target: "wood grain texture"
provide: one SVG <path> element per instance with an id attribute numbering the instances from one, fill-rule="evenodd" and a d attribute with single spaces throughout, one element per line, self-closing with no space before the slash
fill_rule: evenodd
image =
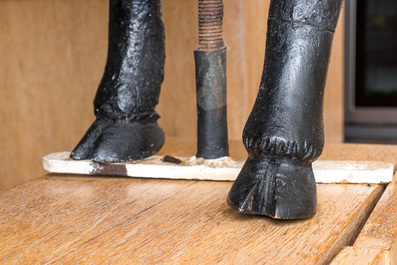
<path id="1" fill-rule="evenodd" d="M 2 0 L 0 6 L 0 158 L 4 166 L 0 167 L 0 188 L 6 188 L 39 176 L 44 173 L 40 164 L 42 155 L 60 148 L 71 150 L 79 140 L 94 118 L 92 102 L 104 68 L 107 45 L 107 4 L 103 1 L 90 0 L 84 1 L 37 0 L 33 1 L 27 0 L 16 1 L 10 0 Z"/>
<path id="2" fill-rule="evenodd" d="M 394 165 L 394 171 L 396 171 L 397 165 L 397 145 L 383 145 L 361 144 L 335 144 L 331 143 L 325 145 L 322 155 L 319 158 L 319 160 L 351 160 L 352 157 L 356 161 L 381 161 L 391 163 Z"/>
<path id="3" fill-rule="evenodd" d="M 225 200 L 231 184 L 226 182 L 157 180 L 137 179 L 50 175 L 44 178 L 0 192 L 0 263 L 8 264 L 55 263 L 155 263 L 248 264 L 327 264 L 347 245 L 351 244 L 384 190 L 382 185 L 318 184 L 318 214 L 309 220 L 286 221 L 274 220 L 264 217 L 242 215 L 230 209 Z M 324 155 L 331 159 L 347 156 L 355 160 L 391 160 L 390 155 L 396 152 L 397 147 L 361 145 L 332 144 L 327 146 Z M 163 152 L 176 150 L 183 155 L 191 154 L 194 141 L 178 141 Z M 243 156 L 241 145 L 231 147 L 232 155 Z"/>
<path id="4" fill-rule="evenodd" d="M 342 6 L 342 12 L 339 19 L 337 27 L 335 31 L 329 67 L 325 91 L 324 104 L 324 119 L 325 141 L 331 143 L 336 143 L 344 141 L 344 130 L 343 126 L 344 116 L 344 110 L 343 106 L 344 94 L 344 24 L 345 26 L 344 17 L 344 9 Z"/>
<path id="5" fill-rule="evenodd" d="M 345 247 L 332 261 L 329 265 L 350 265 L 354 264 L 361 265 L 391 265 L 385 262 L 383 257 L 389 254 L 383 252 L 379 250 L 371 249 L 360 248 L 350 247 Z"/>
<path id="6" fill-rule="evenodd" d="M 0 170 L 0 189 L 17 185 L 44 173 L 41 167 L 41 157 L 48 153 L 67 150 L 72 150 L 94 119 L 92 103 L 105 66 L 107 44 L 108 0 L 34 0 L 1 0 L 0 7 L 0 159 L 4 163 Z M 228 49 L 227 66 L 229 137 L 240 141 L 243 127 L 250 112 L 258 90 L 264 58 L 268 0 L 232 0 L 225 1 L 224 38 Z M 167 137 L 189 138 L 194 139 L 196 135 L 196 112 L 193 50 L 197 48 L 197 1 L 175 0 L 163 0 L 163 13 L 166 26 L 166 56 L 165 77 L 159 104 L 157 108 L 162 117 L 159 122 L 164 129 Z M 325 99 L 325 118 L 326 140 L 333 142 L 342 140 L 342 105 L 341 101 L 342 87 L 342 23 L 339 23 L 334 42 Z"/>
<path id="7" fill-rule="evenodd" d="M 53 262 L 75 264 L 83 262 L 97 263 L 173 263 L 232 264 L 262 263 L 283 264 L 326 264 L 351 240 L 369 210 L 368 206 L 374 203 L 381 192 L 380 186 L 352 185 L 318 185 L 318 214 L 313 219 L 297 221 L 275 221 L 267 218 L 242 215 L 231 210 L 224 201 L 231 184 L 223 182 L 208 182 L 106 178 L 94 178 L 51 176 L 4 192 L 0 196 L 0 238 L 0 262 L 8 264 L 12 263 L 28 264 Z"/>
<path id="8" fill-rule="evenodd" d="M 397 174 L 395 174 L 393 181 L 389 184 L 363 229 L 356 241 L 354 245 L 356 247 L 378 249 L 386 251 L 391 251 L 391 255 L 395 258 L 397 264 L 397 215 L 396 211 L 397 207 Z"/>

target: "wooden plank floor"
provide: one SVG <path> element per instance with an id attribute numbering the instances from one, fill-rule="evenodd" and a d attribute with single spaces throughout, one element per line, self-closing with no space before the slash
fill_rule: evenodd
<path id="1" fill-rule="evenodd" d="M 371 249 L 354 247 L 350 247 L 348 246 L 343 249 L 331 263 L 331 265 L 353 265 L 351 264 L 358 265 L 385 265 L 390 263 L 389 253 L 383 252 L 379 250 L 375 249 Z"/>
<path id="2" fill-rule="evenodd" d="M 374 209 L 355 242 L 354 243 L 353 247 L 344 249 L 343 253 L 340 253 L 336 259 L 342 261 L 346 255 L 350 255 L 352 257 L 356 256 L 358 258 L 354 263 L 352 258 L 351 260 L 352 264 L 362 264 L 357 261 L 363 258 L 364 255 L 354 255 L 354 253 L 359 253 L 363 254 L 363 250 L 367 251 L 364 253 L 373 253 L 378 252 L 382 253 L 376 259 L 377 263 L 372 264 L 389 264 L 393 265 L 397 264 L 397 211 L 396 213 L 397 205 L 397 173 L 396 173 L 392 182 L 388 186 Z M 335 264 L 349 264 L 337 261 Z"/>
<path id="3" fill-rule="evenodd" d="M 168 263 L 213 264 L 327 264 L 346 246 L 353 242 L 384 190 L 383 185 L 318 184 L 318 213 L 312 219 L 295 221 L 278 221 L 263 217 L 242 215 L 230 209 L 225 200 L 232 183 L 224 182 L 163 180 L 50 175 L 0 193 L 0 264 L 35 264 L 39 263 L 84 264 L 110 263 L 121 264 L 141 263 L 148 264 Z M 391 162 L 396 165 L 397 146 L 336 145 L 327 147 L 324 154 L 325 159 L 372 160 Z M 172 149 L 164 151 L 173 153 Z"/>
<path id="4" fill-rule="evenodd" d="M 396 212 L 397 208 L 397 175 L 395 175 L 392 183 L 389 184 L 384 193 L 363 229 L 355 244 L 356 247 L 378 249 L 386 251 L 391 251 L 393 244 L 397 244 L 397 216 Z"/>

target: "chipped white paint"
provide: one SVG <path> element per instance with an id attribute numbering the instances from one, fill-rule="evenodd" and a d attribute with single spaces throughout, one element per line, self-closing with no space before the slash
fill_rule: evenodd
<path id="1" fill-rule="evenodd" d="M 123 175 L 133 177 L 155 178 L 178 179 L 212 180 L 221 181 L 234 181 L 245 161 L 235 161 L 228 157 L 212 160 L 206 160 L 194 157 L 188 158 L 182 158 L 178 157 L 183 163 L 177 164 L 163 162 L 161 156 L 152 156 L 138 161 L 127 163 L 117 163 L 110 165 L 114 168 L 116 167 L 125 168 Z M 313 166 L 316 182 L 321 183 L 388 183 L 392 180 L 393 174 L 393 165 L 389 163 L 372 161 L 314 161 Z M 112 174 L 112 170 L 108 170 L 104 173 L 99 172 L 107 167 L 107 165 L 93 162 L 89 160 L 72 160 L 69 158 L 70 152 L 61 152 L 47 155 L 43 159 L 44 169 L 50 172 L 55 173 L 86 174 Z M 117 170 L 118 174 L 124 170 Z"/>
<path id="2" fill-rule="evenodd" d="M 393 177 L 393 164 L 384 162 L 374 161 L 320 161 L 322 160 L 313 162 L 313 169 L 317 183 L 371 183 L 375 184 L 391 182 Z"/>

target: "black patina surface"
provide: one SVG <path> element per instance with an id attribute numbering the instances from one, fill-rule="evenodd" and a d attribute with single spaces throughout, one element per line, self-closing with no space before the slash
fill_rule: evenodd
<path id="1" fill-rule="evenodd" d="M 248 159 L 228 195 L 228 202 L 231 207 L 245 213 L 266 215 L 274 218 L 289 219 L 308 218 L 316 213 L 316 187 L 311 163 L 319 157 L 322 151 L 324 142 L 323 117 L 323 98 L 333 36 L 339 15 L 342 1 L 336 0 L 309 1 L 305 0 L 272 0 L 270 5 L 264 67 L 260 87 L 256 101 L 243 132 L 243 141 L 249 155 Z"/>
<path id="2" fill-rule="evenodd" d="M 223 49 L 207 51 L 195 50 L 196 74 L 196 85 L 197 107 L 198 120 L 197 157 L 201 157 L 207 159 L 212 159 L 229 156 L 228 136 L 227 127 L 227 109 L 226 86 L 226 46 Z"/>
<path id="3" fill-rule="evenodd" d="M 110 0 L 108 56 L 104 74 L 94 101 L 94 107 L 96 120 L 71 154 L 72 159 L 91 159 L 98 162 L 122 162 L 140 159 L 151 155 L 159 150 L 164 142 L 164 133 L 157 123 L 159 116 L 154 109 L 158 102 L 161 84 L 163 80 L 163 72 L 165 56 L 164 41 L 164 31 L 160 0 L 147 1 L 143 0 L 138 1 L 124 0 Z"/>

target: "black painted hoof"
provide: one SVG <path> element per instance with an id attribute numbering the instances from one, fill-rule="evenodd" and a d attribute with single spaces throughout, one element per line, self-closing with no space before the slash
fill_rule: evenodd
<path id="1" fill-rule="evenodd" d="M 124 121 L 113 121 L 101 119 L 97 119 L 89 129 L 83 138 L 71 154 L 71 158 L 77 160 L 86 159 L 90 159 L 96 162 L 103 162 L 107 163 L 114 162 L 127 162 L 141 159 L 150 156 L 159 151 L 164 143 L 165 137 L 163 131 L 156 122 Z"/>
<path id="2" fill-rule="evenodd" d="M 313 172 L 311 164 L 307 164 L 291 158 L 255 160 L 249 158 L 242 169 L 232 187 L 228 195 L 227 202 L 233 209 L 243 213 L 262 215 L 277 219 L 299 219 L 312 217 L 316 212 L 317 201 L 316 194 L 316 186 Z"/>

